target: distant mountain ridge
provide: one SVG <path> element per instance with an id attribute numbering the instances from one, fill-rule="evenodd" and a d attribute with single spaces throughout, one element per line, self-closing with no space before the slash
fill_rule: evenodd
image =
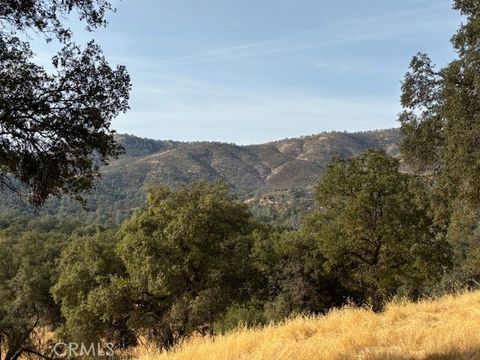
<path id="1" fill-rule="evenodd" d="M 137 168 L 147 172 L 144 175 L 147 182 L 164 183 L 173 186 L 200 178 L 210 180 L 223 179 L 241 193 L 264 189 L 291 187 L 303 188 L 314 185 L 319 179 L 333 156 L 352 157 L 369 148 L 383 148 L 394 154 L 398 152 L 398 144 L 401 138 L 399 129 L 381 130 L 355 133 L 333 132 L 276 141 L 264 144 L 247 146 L 213 142 L 196 142 L 188 143 L 142 139 L 129 135 L 120 135 L 119 140 L 125 148 L 127 155 L 103 169 L 105 174 L 120 171 L 120 168 Z"/>
<path id="2" fill-rule="evenodd" d="M 246 146 L 214 142 L 187 142 L 152 140 L 124 134 L 118 136 L 118 140 L 125 149 L 125 154 L 101 169 L 102 177 L 97 183 L 96 189 L 87 197 L 87 208 L 91 211 L 85 212 L 78 203 L 67 198 L 52 199 L 38 212 L 36 216 L 71 216 L 94 223 L 119 223 L 141 204 L 144 198 L 144 190 L 147 185 L 164 184 L 172 187 L 195 180 L 204 179 L 208 181 L 223 180 L 232 186 L 232 189 L 245 199 L 260 197 L 273 191 L 287 191 L 293 189 L 307 190 L 312 188 L 320 179 L 332 156 L 352 157 L 369 148 L 382 148 L 394 155 L 398 154 L 398 145 L 402 137 L 398 129 L 388 129 L 353 133 L 333 132 L 276 141 L 263 144 Z M 0 201 L 0 210 L 3 215 L 16 216 L 20 213 L 26 215 L 33 213 L 32 209 L 11 196 L 4 195 Z"/>

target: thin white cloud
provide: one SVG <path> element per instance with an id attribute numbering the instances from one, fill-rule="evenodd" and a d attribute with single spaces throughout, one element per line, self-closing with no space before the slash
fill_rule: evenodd
<path id="1" fill-rule="evenodd" d="M 162 59 L 149 64 L 154 66 L 169 65 L 186 65 L 198 63 L 226 61 L 228 60 L 307 50 L 350 43 L 386 39 L 402 35 L 428 31 L 433 32 L 439 28 L 447 25 L 445 19 L 438 18 L 434 10 L 444 8 L 445 3 L 434 4 L 418 9 L 394 12 L 382 16 L 360 17 L 350 17 L 323 24 L 322 26 L 296 31 L 289 35 L 266 40 L 218 48 L 199 53 Z M 449 20 L 453 28 L 458 23 Z"/>

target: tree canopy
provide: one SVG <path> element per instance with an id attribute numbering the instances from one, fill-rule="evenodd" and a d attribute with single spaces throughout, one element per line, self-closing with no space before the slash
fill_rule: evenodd
<path id="1" fill-rule="evenodd" d="M 478 89 L 480 82 L 480 34 L 478 30 L 480 23 L 480 4 L 474 0 L 454 0 L 454 6 L 467 20 L 450 40 L 459 57 L 440 69 L 436 68 L 427 54 L 417 54 L 411 61 L 410 70 L 405 76 L 403 84 L 401 101 L 405 110 L 400 116 L 401 129 L 405 136 L 401 151 L 405 160 L 415 168 L 434 176 L 434 187 L 452 209 L 455 202 L 469 202 L 473 207 L 480 205 L 480 149 L 479 145 L 480 133 L 480 96 Z"/>
<path id="2" fill-rule="evenodd" d="M 403 287 L 410 293 L 420 288 L 428 281 L 441 275 L 448 266 L 450 253 L 448 245 L 443 237 L 438 238 L 426 205 L 418 199 L 415 177 L 399 171 L 399 161 L 386 154 L 383 150 L 370 150 L 356 158 L 350 159 L 337 158 L 328 168 L 323 179 L 317 187 L 317 198 L 319 210 L 308 219 L 304 230 L 308 236 L 316 238 L 318 251 L 325 259 L 323 267 L 337 276 L 347 289 L 361 301 L 372 304 L 378 310 L 384 300 L 397 293 Z"/>
<path id="3" fill-rule="evenodd" d="M 114 138 L 111 122 L 118 114 L 127 110 L 130 87 L 130 78 L 124 66 L 111 67 L 103 56 L 101 48 L 91 40 L 83 49 L 72 41 L 72 32 L 64 23 L 64 16 L 76 12 L 80 19 L 86 22 L 90 30 L 106 24 L 105 13 L 112 8 L 109 2 L 102 0 L 71 0 L 67 1 L 47 0 L 30 1 L 5 1 L 0 4 L 0 186 L 19 193 L 26 193 L 29 201 L 35 205 L 42 205 L 50 195 L 71 194 L 80 199 L 81 193 L 93 187 L 93 181 L 98 174 L 98 165 L 118 155 L 120 149 Z M 44 36 L 47 41 L 57 38 L 64 46 L 52 59 L 53 71 L 49 71 L 34 62 L 34 56 L 24 34 L 33 31 Z"/>
<path id="4" fill-rule="evenodd" d="M 66 239 L 66 235 L 56 232 L 46 233 L 38 232 L 28 232 L 15 239 L 7 239 L 0 236 L 0 354 L 4 354 L 3 360 L 15 360 L 23 356 L 34 355 L 45 356 L 51 353 L 51 347 L 47 346 L 48 340 L 45 336 L 45 331 L 51 331 L 62 322 L 59 308 L 54 302 L 50 294 L 50 288 L 55 282 L 58 271 L 57 262 L 62 248 Z"/>
<path id="5" fill-rule="evenodd" d="M 163 188 L 150 191 L 147 207 L 134 215 L 129 221 L 125 222 L 117 235 L 118 242 L 93 238 L 88 240 L 86 250 L 80 251 L 81 242 L 72 243 L 63 255 L 59 280 L 53 291 L 65 317 L 67 333 L 81 338 L 87 335 L 111 339 L 120 345 L 132 345 L 120 336 L 133 332 L 134 336 L 147 336 L 161 346 L 168 347 L 192 332 L 208 333 L 213 331 L 214 322 L 233 302 L 240 302 L 250 295 L 255 277 L 251 262 L 252 234 L 255 226 L 245 205 L 235 199 L 222 184 L 208 185 L 203 182 L 179 188 L 176 192 Z"/>

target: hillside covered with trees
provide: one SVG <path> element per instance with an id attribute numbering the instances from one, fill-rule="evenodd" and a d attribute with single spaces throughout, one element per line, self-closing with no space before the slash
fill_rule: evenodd
<path id="1" fill-rule="evenodd" d="M 330 160 L 335 156 L 352 157 L 369 148 L 381 148 L 397 156 L 401 135 L 397 129 L 358 133 L 328 133 L 284 140 L 259 145 L 243 146 L 210 142 L 186 143 L 145 139 L 127 135 L 118 135 L 117 139 L 123 148 L 124 155 L 99 169 L 102 175 L 92 193 L 86 195 L 86 209 L 78 202 L 71 198 L 51 199 L 40 209 L 27 204 L 25 200 L 5 190 L 0 201 L 0 210 L 3 215 L 3 222 L 21 218 L 25 222 L 64 218 L 75 221 L 117 226 L 142 204 L 147 188 L 163 185 L 173 187 L 200 179 L 211 181 L 224 180 L 235 193 L 250 204 L 257 217 L 277 225 L 298 226 L 301 215 L 313 207 L 313 187 L 321 177 Z"/>

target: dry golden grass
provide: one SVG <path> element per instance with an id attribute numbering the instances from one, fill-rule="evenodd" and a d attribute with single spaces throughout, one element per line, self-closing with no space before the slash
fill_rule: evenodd
<path id="1" fill-rule="evenodd" d="M 149 349 L 138 355 L 137 360 L 234 360 L 253 359 L 258 360 L 309 359 L 388 359 L 393 360 L 414 359 L 443 360 L 450 359 L 480 359 L 480 291 L 448 296 L 437 300 L 427 300 L 417 303 L 399 302 L 390 304 L 382 314 L 375 314 L 366 309 L 348 308 L 333 311 L 326 316 L 316 317 L 302 317 L 287 321 L 283 324 L 270 326 L 260 329 L 239 329 L 227 335 L 214 338 L 192 338 L 168 353 L 163 353 Z"/>

